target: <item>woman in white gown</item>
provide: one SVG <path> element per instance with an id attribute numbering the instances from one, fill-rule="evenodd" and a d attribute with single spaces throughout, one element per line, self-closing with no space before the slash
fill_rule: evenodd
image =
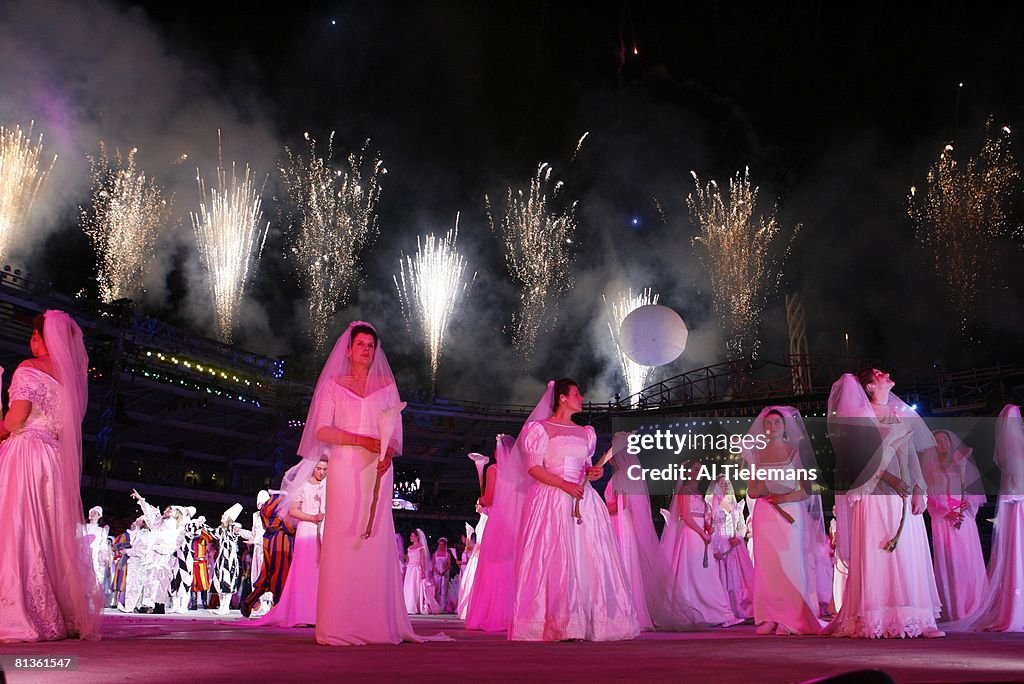
<path id="1" fill-rule="evenodd" d="M 411 544 L 408 549 L 403 593 L 405 609 L 409 614 L 421 614 L 426 615 L 439 613 L 438 605 L 435 599 L 435 591 L 432 579 L 432 572 L 426 536 L 420 528 L 410 535 Z"/>
<path id="2" fill-rule="evenodd" d="M 748 484 L 748 496 L 758 500 L 752 519 L 754 547 L 754 616 L 758 634 L 819 634 L 823 625 L 818 621 L 819 603 L 816 581 L 814 534 L 816 527 L 808 514 L 807 501 L 811 493 L 809 479 L 802 474 L 814 471 L 813 452 L 799 413 L 794 407 L 772 407 L 763 410 L 753 424 L 748 436 L 766 436 L 765 449 L 744 450 L 743 455 L 754 469 L 775 470 L 777 476 L 770 479 L 751 479 Z"/>
<path id="3" fill-rule="evenodd" d="M 303 460 L 286 474 L 283 482 L 288 508 L 321 459 L 328 458 L 328 482 L 325 509 L 331 518 L 323 533 L 317 603 L 316 642 L 326 645 L 355 645 L 423 640 L 413 631 L 402 597 L 400 560 L 396 551 L 391 503 L 393 487 L 391 459 L 402 451 L 401 407 L 397 387 L 374 328 L 362 321 L 352 323 L 335 345 L 317 382 L 298 451 Z M 379 490 L 369 537 L 363 538 L 370 516 L 370 506 L 379 473 Z"/>
<path id="4" fill-rule="evenodd" d="M 632 639 L 640 632 L 629 583 L 605 505 L 588 481 L 600 479 L 603 469 L 590 467 L 597 441 L 593 427 L 574 424 L 570 417 L 582 410 L 583 398 L 575 382 L 564 378 L 551 384 L 521 433 L 510 461 L 516 463 L 518 452 L 524 456 L 528 476 L 534 480 L 527 494 L 521 530 L 517 540 L 515 588 L 509 639 L 531 641 L 589 640 L 600 641 Z"/>
<path id="5" fill-rule="evenodd" d="M 80 328 L 66 313 L 52 309 L 34 319 L 30 346 L 34 358 L 24 361 L 15 372 L 9 393 L 10 407 L 0 430 L 0 511 L 5 521 L 0 540 L 0 642 L 56 640 L 71 637 L 98 639 L 102 608 L 102 594 L 93 569 L 80 492 L 82 454 L 81 427 L 87 404 L 87 357 Z"/>
<path id="6" fill-rule="evenodd" d="M 665 591 L 668 601 L 684 602 L 699 611 L 706 623 L 726 627 L 742 624 L 745 620 L 733 613 L 726 590 L 722 583 L 715 563 L 710 555 L 711 529 L 710 509 L 698 487 L 697 475 L 702 468 L 697 460 L 682 463 L 681 471 L 685 478 L 677 484 L 661 541 L 661 551 L 669 565 L 669 583 Z"/>
<path id="7" fill-rule="evenodd" d="M 890 391 L 895 384 L 886 372 L 868 368 L 857 375 L 845 374 L 833 385 L 828 404 L 828 426 L 837 458 L 837 492 L 846 491 L 837 497 L 836 508 L 840 542 L 838 551 L 850 568 L 841 609 L 826 631 L 834 637 L 868 638 L 942 637 L 935 623 L 941 611 L 923 517 L 926 486 L 920 467 L 919 454 L 935 447 L 934 439 L 918 415 Z"/>
<path id="8" fill-rule="evenodd" d="M 735 496 L 732 483 L 722 474 L 704 497 L 711 510 L 712 524 L 710 551 L 716 563 L 721 581 L 728 595 L 733 613 L 739 618 L 753 618 L 753 594 L 754 574 L 751 558 L 747 551 L 744 536 L 746 525 L 742 509 Z"/>
<path id="9" fill-rule="evenodd" d="M 325 513 L 328 461 L 319 462 L 297 498 L 292 502 L 288 515 L 296 521 L 292 555 L 284 587 L 278 600 L 269 612 L 251 624 L 261 626 L 295 627 L 316 625 L 322 530 L 327 526 Z"/>
<path id="10" fill-rule="evenodd" d="M 659 540 L 653 524 L 649 494 L 646 482 L 642 479 L 631 479 L 628 475 L 630 467 L 641 465 L 636 456 L 613 444 L 615 455 L 610 459 L 615 471 L 605 490 L 605 498 L 615 535 L 630 585 L 640 627 L 644 630 L 678 631 L 698 628 L 704 625 L 703 616 L 679 596 L 672 602 L 666 600 L 664 590 L 670 583 L 668 565 L 659 548 Z"/>
<path id="11" fill-rule="evenodd" d="M 484 492 L 480 499 L 481 519 L 477 527 L 476 566 L 473 572 L 473 558 L 469 559 L 472 579 L 460 600 L 460 611 L 464 616 L 467 629 L 492 632 L 507 631 L 511 620 L 514 584 L 514 555 L 526 488 L 522 467 L 513 467 L 511 460 L 515 441 L 511 436 L 499 434 L 496 439 L 495 463 L 486 470 Z"/>
<path id="12" fill-rule="evenodd" d="M 497 479 L 497 467 L 495 463 L 486 467 L 486 476 L 484 469 L 489 459 L 485 455 L 473 452 L 468 455 L 477 468 L 481 494 L 477 501 L 476 510 L 480 516 L 475 528 L 466 522 L 466 534 L 463 541 L 463 552 L 460 561 L 460 574 L 458 580 L 458 591 L 456 595 L 455 613 L 459 619 L 467 620 L 470 601 L 473 593 L 479 560 L 480 544 L 487 522 L 489 509 L 493 502 L 494 490 Z M 500 446 L 506 435 L 498 434 L 496 443 Z"/>
<path id="13" fill-rule="evenodd" d="M 1001 471 L 1000 492 L 987 577 L 987 589 L 977 610 L 966 621 L 970 629 L 991 631 L 1024 632 L 1024 426 L 1019 405 L 1006 405 L 1000 414 L 996 427 L 995 461 Z"/>
<path id="14" fill-rule="evenodd" d="M 980 476 L 974 463 L 971 449 L 965 446 L 959 436 L 947 430 L 938 430 L 933 433 L 936 443 L 936 451 L 924 463 L 924 474 L 928 487 L 927 505 L 931 524 L 935 578 L 943 610 L 942 621 L 953 621 L 967 617 L 978 609 L 987 587 L 986 572 L 976 517 L 979 509 L 986 501 Z"/>
<path id="15" fill-rule="evenodd" d="M 451 555 L 448 548 L 447 538 L 441 536 L 438 540 L 438 546 L 432 557 L 432 576 L 438 613 L 448 613 L 449 593 L 449 575 L 451 568 Z"/>

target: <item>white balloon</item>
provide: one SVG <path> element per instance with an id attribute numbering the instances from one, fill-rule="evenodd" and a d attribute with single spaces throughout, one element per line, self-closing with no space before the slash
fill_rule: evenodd
<path id="1" fill-rule="evenodd" d="M 624 353 L 636 363 L 647 366 L 660 366 L 670 363 L 679 357 L 685 349 L 688 335 L 688 330 L 682 318 L 673 310 L 665 306 L 653 304 L 637 308 L 627 315 L 621 325 L 619 333 L 619 343 Z"/>

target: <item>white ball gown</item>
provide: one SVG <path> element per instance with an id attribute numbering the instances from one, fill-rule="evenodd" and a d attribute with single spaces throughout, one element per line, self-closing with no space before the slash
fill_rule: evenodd
<path id="1" fill-rule="evenodd" d="M 650 500 L 646 484 L 642 481 L 631 481 L 625 476 L 629 465 L 638 464 L 635 456 L 619 453 L 612 459 L 617 465 L 617 470 L 605 489 L 605 498 L 611 508 L 613 502 L 615 512 L 610 514 L 613 531 L 621 553 L 626 574 L 629 581 L 640 627 L 644 631 L 680 631 L 704 627 L 704 620 L 699 612 L 680 600 L 666 601 L 665 589 L 670 583 L 668 563 L 660 551 L 658 537 L 653 525 Z"/>
<path id="2" fill-rule="evenodd" d="M 0 448 L 0 513 L 7 522 L 0 543 L 0 642 L 57 640 L 73 636 L 98 639 L 102 596 L 97 582 L 88 541 L 81 533 L 84 529 L 81 501 L 67 501 L 63 495 L 68 488 L 78 489 L 79 483 L 64 483 L 63 451 L 60 444 L 62 386 L 50 374 L 24 364 L 15 371 L 9 395 L 11 399 L 32 401 L 31 411 L 24 425 L 13 432 Z"/>
<path id="3" fill-rule="evenodd" d="M 874 493 L 880 475 L 886 467 L 897 468 L 903 482 L 923 484 L 912 443 L 913 429 L 909 422 L 889 422 L 898 419 L 895 413 L 881 422 L 882 452 L 881 466 L 869 482 L 845 496 L 849 520 L 849 569 L 841 610 L 826 630 L 831 636 L 862 638 L 884 638 L 917 637 L 937 628 L 936 622 L 941 610 L 923 516 L 911 513 L 911 497 L 903 498 L 894 494 Z M 901 514 L 904 519 L 904 528 L 894 551 L 889 553 L 885 547 L 899 529 Z"/>
<path id="4" fill-rule="evenodd" d="M 580 506 L 582 524 L 575 523 L 573 498 L 560 489 L 534 481 L 527 495 L 517 554 L 514 595 L 509 638 L 513 640 L 552 641 L 576 639 L 598 641 L 632 639 L 640 633 L 630 586 L 602 497 L 586 482 Z M 526 467 L 540 466 L 565 480 L 580 482 L 597 445 L 594 428 L 540 421 L 528 423 L 520 438 L 527 460 Z"/>
<path id="5" fill-rule="evenodd" d="M 670 514 L 667 518 L 661 542 L 661 550 L 670 566 L 670 585 L 665 589 L 669 599 L 684 602 L 700 612 L 705 622 L 712 624 L 735 624 L 739 619 L 732 611 L 729 598 L 709 549 L 699 534 L 680 519 L 680 505 L 685 505 L 690 516 L 700 525 L 704 526 L 707 505 L 702 494 L 694 489 L 692 493 L 681 493 L 674 496 Z M 707 568 L 703 563 L 706 549 L 708 560 Z"/>

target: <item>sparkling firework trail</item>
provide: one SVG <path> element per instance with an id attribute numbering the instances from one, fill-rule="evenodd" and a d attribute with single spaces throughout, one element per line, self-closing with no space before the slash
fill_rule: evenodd
<path id="1" fill-rule="evenodd" d="M 936 273 L 943 281 L 953 308 L 959 319 L 961 331 L 966 334 L 982 284 L 994 261 L 997 242 L 1012 235 L 1013 231 L 1007 215 L 1007 203 L 1018 184 L 1019 173 L 1010 149 L 1010 128 L 996 130 L 990 118 L 986 126 L 986 138 L 978 155 L 959 162 L 954 157 L 954 147 L 948 144 L 929 169 L 925 191 L 919 194 L 913 187 L 908 200 L 908 212 L 916 227 L 916 237 L 929 254 Z"/>
<path id="2" fill-rule="evenodd" d="M 113 164 L 108 157 L 105 145 L 101 141 L 99 157 L 90 158 L 93 184 L 91 209 L 82 211 L 83 226 L 98 254 L 98 280 L 101 298 L 106 304 L 119 299 L 137 296 L 142 290 L 144 271 L 155 255 L 155 238 L 169 222 L 171 214 L 170 202 L 164 199 L 161 189 L 136 166 L 136 149 L 131 150 L 125 163 L 117 152 Z"/>
<path id="3" fill-rule="evenodd" d="M 0 264 L 9 256 L 13 236 L 18 232 L 24 232 L 34 201 L 43 182 L 56 161 L 56 155 L 45 169 L 42 164 L 42 134 L 35 144 L 31 143 L 33 121 L 26 132 L 19 126 L 8 128 L 0 125 Z"/>
<path id="4" fill-rule="evenodd" d="M 309 144 L 309 157 L 294 154 L 286 148 L 289 164 L 280 169 L 285 186 L 297 212 L 291 229 L 293 244 L 292 251 L 298 262 L 301 282 L 307 293 L 309 317 L 316 348 L 322 351 L 326 348 L 331 320 L 338 308 L 347 303 L 358 280 L 358 254 L 377 231 L 376 207 L 381 193 L 380 178 L 387 172 L 378 156 L 371 160 L 368 171 L 364 174 L 364 155 L 370 141 L 365 143 L 362 154 L 348 156 L 348 169 L 344 171 L 332 169 L 330 163 L 333 158 L 333 132 L 329 139 L 327 158 L 316 156 L 315 141 L 306 133 Z"/>
<path id="5" fill-rule="evenodd" d="M 654 366 L 647 366 L 636 363 L 625 354 L 620 344 L 619 332 L 623 321 L 629 313 L 642 306 L 657 304 L 659 296 L 647 288 L 635 296 L 630 289 L 619 293 L 615 301 L 609 302 L 607 298 L 603 297 L 607 311 L 609 328 L 617 353 L 623 377 L 627 385 L 627 390 L 635 405 L 640 391 L 647 387 L 654 370 Z"/>
<path id="6" fill-rule="evenodd" d="M 521 358 L 527 358 L 532 350 L 540 331 L 546 323 L 555 298 L 571 288 L 573 282 L 570 270 L 572 238 L 577 227 L 575 215 L 576 201 L 561 213 L 550 205 L 558 198 L 563 183 L 551 184 L 551 166 L 541 163 L 526 193 L 508 188 L 505 215 L 499 224 L 495 222 L 489 198 L 485 198 L 491 229 L 502 236 L 506 250 L 506 263 L 511 275 L 520 285 L 521 310 L 513 316 L 513 343 Z"/>
<path id="7" fill-rule="evenodd" d="M 580 150 L 584 141 L 589 135 L 589 130 L 582 135 L 578 141 L 575 149 L 570 159 L 569 164 L 571 165 L 574 161 Z"/>
<path id="8" fill-rule="evenodd" d="M 261 255 L 270 224 L 262 225 L 261 190 L 256 188 L 252 170 L 246 165 L 241 180 L 236 175 L 236 165 L 232 162 L 230 179 L 225 172 L 223 162 L 219 161 L 217 171 L 217 188 L 209 191 L 197 167 L 197 177 L 200 199 L 199 212 L 191 215 L 202 264 L 207 273 L 214 303 L 218 330 L 222 341 L 229 343 L 246 287 Z"/>
<path id="9" fill-rule="evenodd" d="M 728 197 L 724 199 L 716 182 L 712 181 L 702 188 L 696 173 L 692 172 L 697 190 L 686 198 L 691 214 L 699 225 L 699 235 L 692 241 L 699 246 L 698 255 L 710 277 L 714 311 L 723 323 L 726 335 L 726 346 L 731 358 L 756 357 L 760 344 L 759 329 L 764 308 L 770 295 L 777 290 L 783 275 L 783 266 L 800 226 L 795 226 L 788 240 L 783 240 L 783 232 L 777 221 L 775 207 L 766 215 L 756 215 L 758 188 L 750 185 L 749 168 L 730 179 Z"/>
<path id="10" fill-rule="evenodd" d="M 429 352 L 432 383 L 436 383 L 436 378 L 447 329 L 476 274 L 468 281 L 464 280 L 468 265 L 466 261 L 455 249 L 458 227 L 458 214 L 453 228 L 440 238 L 430 234 L 423 238 L 417 238 L 417 251 L 415 255 L 403 257 L 400 261 L 400 274 L 394 278 L 404 314 L 409 322 L 417 321 Z"/>

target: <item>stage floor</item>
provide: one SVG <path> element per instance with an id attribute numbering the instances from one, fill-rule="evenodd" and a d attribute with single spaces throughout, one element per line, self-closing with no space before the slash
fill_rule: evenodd
<path id="1" fill-rule="evenodd" d="M 128 615 L 108 611 L 101 642 L 66 641 L 37 644 L 0 644 L 8 682 L 125 682 L 164 683 L 245 682 L 291 684 L 361 681 L 455 682 L 532 681 L 744 682 L 748 684 L 794 682 L 865 668 L 882 669 L 899 682 L 963 682 L 1024 681 L 1024 634 L 951 634 L 944 639 L 876 640 L 757 636 L 752 625 L 694 633 L 646 633 L 631 642 L 595 643 L 510 643 L 501 635 L 466 631 L 459 620 L 436 617 L 414 618 L 413 625 L 420 634 L 447 633 L 454 641 L 394 646 L 328 647 L 315 644 L 311 629 L 243 628 L 232 623 L 241 620 L 236 610 L 224 617 L 200 613 L 164 616 Z M 77 656 L 77 672 L 11 670 L 9 659 L 15 656 L 59 658 Z"/>

